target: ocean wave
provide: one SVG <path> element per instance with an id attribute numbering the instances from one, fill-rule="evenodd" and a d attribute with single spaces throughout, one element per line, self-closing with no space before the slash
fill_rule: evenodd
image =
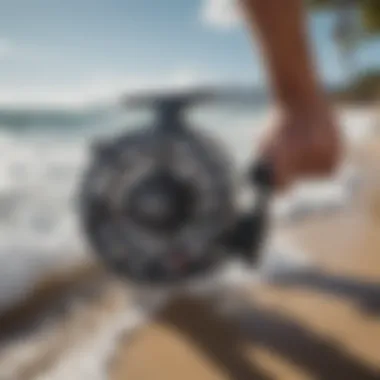
<path id="1" fill-rule="evenodd" d="M 55 110 L 11 109 L 0 109 L 0 124 L 4 130 L 10 128 L 14 131 L 21 131 L 32 128 L 37 128 L 41 129 L 48 128 L 53 128 L 75 127 L 81 125 L 89 125 L 105 115 L 100 111 L 74 110 Z"/>

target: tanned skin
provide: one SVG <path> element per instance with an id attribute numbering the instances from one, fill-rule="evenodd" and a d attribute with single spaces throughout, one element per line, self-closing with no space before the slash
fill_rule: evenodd
<path id="1" fill-rule="evenodd" d="M 329 176 L 337 166 L 341 152 L 341 142 L 339 130 L 329 102 L 325 95 L 318 77 L 308 38 L 306 23 L 306 13 L 303 0 L 240 0 L 241 5 L 252 36 L 258 35 L 266 65 L 269 71 L 269 75 L 278 112 L 278 116 L 267 138 L 262 145 L 262 153 L 273 165 L 277 189 L 281 191 L 288 188 L 297 181 L 312 177 Z"/>

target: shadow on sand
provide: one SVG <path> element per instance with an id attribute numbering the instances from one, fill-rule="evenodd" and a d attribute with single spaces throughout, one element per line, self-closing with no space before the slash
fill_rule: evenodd
<path id="1" fill-rule="evenodd" d="M 259 307 L 251 307 L 237 317 L 237 321 L 221 317 L 208 303 L 193 299 L 180 299 L 174 301 L 157 316 L 158 322 L 178 330 L 205 355 L 234 380 L 275 380 L 271 374 L 266 373 L 262 365 L 251 361 L 244 350 L 248 345 L 265 348 L 300 368 L 314 379 L 321 380 L 380 380 L 380 372 L 368 366 L 358 358 L 351 355 L 334 342 L 311 331 L 280 312 Z M 80 271 L 73 278 L 46 284 L 45 291 L 38 292 L 30 301 L 1 317 L 0 345 L 8 340 L 23 336 L 30 330 L 35 330 L 44 318 L 45 313 L 41 311 L 56 303 L 59 314 L 72 299 L 71 295 L 87 298 L 90 292 L 90 298 L 100 296 L 101 290 L 108 281 L 106 275 L 99 276 L 98 272 L 92 270 L 84 273 Z M 275 285 L 282 287 L 301 287 L 309 290 L 328 293 L 355 303 L 377 316 L 380 312 L 380 285 L 340 276 L 333 276 L 313 271 L 288 274 L 276 278 Z M 242 327 L 238 330 L 236 321 Z"/>
<path id="2" fill-rule="evenodd" d="M 206 303 L 191 299 L 182 299 L 174 302 L 158 316 L 158 322 L 178 330 L 220 368 L 224 370 L 229 378 L 236 380 L 274 380 L 273 376 L 266 373 L 260 364 L 255 365 L 244 353 L 244 349 L 248 344 L 259 347 L 264 347 L 300 368 L 314 379 L 323 380 L 380 380 L 380 373 L 346 352 L 340 347 L 327 339 L 321 337 L 289 318 L 276 311 L 252 307 L 237 318 L 242 328 L 236 329 L 236 321 L 226 320 L 210 307 Z"/>
<path id="3" fill-rule="evenodd" d="M 22 302 L 0 314 L 0 348 L 5 346 L 9 342 L 19 339 L 24 339 L 30 335 L 36 334 L 39 330 L 43 330 L 47 323 L 53 320 L 64 320 L 65 316 L 71 312 L 74 303 L 80 301 L 84 302 L 99 299 L 107 288 L 106 287 L 110 281 L 107 272 L 100 267 L 96 266 L 84 266 L 76 269 L 69 273 L 65 273 L 61 276 L 57 275 L 47 278 Z"/>
<path id="4" fill-rule="evenodd" d="M 372 282 L 346 276 L 328 274 L 317 270 L 307 270 L 284 274 L 276 277 L 271 284 L 284 288 L 295 288 L 299 287 L 310 291 L 314 291 L 331 295 L 344 299 L 347 301 L 355 303 L 357 307 L 367 314 L 374 316 L 380 316 L 380 283 Z"/>

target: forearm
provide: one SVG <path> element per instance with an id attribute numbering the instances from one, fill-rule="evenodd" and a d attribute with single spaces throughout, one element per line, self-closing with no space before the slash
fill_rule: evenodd
<path id="1" fill-rule="evenodd" d="M 307 35 L 306 20 L 303 0 L 240 0 L 242 4 L 246 18 L 252 31 L 259 33 L 270 76 L 277 101 L 287 107 L 299 107 L 303 104 L 307 106 L 314 103 L 319 104 L 323 98 L 321 88 L 313 62 L 313 58 L 309 46 Z"/>

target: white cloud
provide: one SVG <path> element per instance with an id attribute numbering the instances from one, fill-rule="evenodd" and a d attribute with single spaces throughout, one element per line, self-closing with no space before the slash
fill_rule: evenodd
<path id="1" fill-rule="evenodd" d="M 0 38 L 0 60 L 6 58 L 7 58 L 12 54 L 13 48 L 13 47 L 10 41 L 4 38 Z"/>
<path id="2" fill-rule="evenodd" d="M 201 19 L 205 24 L 215 28 L 221 29 L 225 29 L 229 30 L 240 26 L 241 22 L 241 13 L 240 9 L 238 5 L 238 0 L 203 0 L 201 11 Z"/>

